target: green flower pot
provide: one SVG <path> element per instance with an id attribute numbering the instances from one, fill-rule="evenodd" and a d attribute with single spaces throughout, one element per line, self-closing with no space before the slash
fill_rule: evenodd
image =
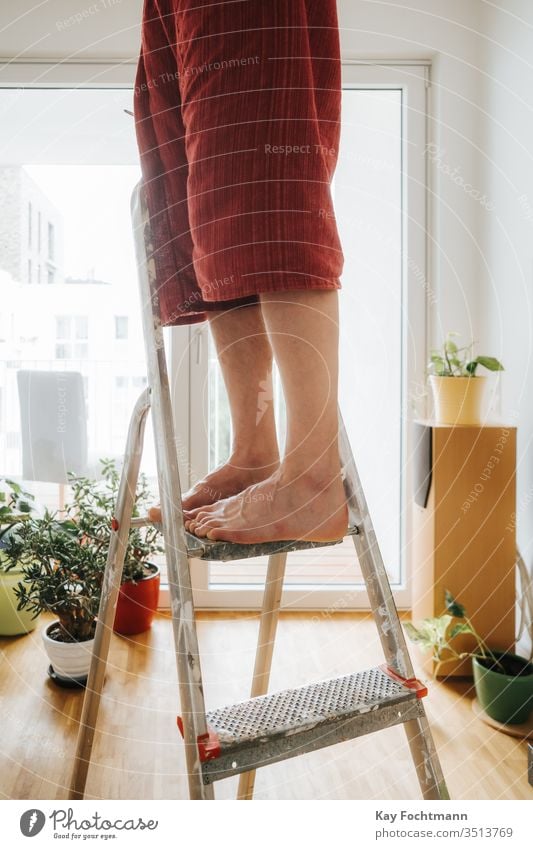
<path id="1" fill-rule="evenodd" d="M 473 674 L 477 698 L 480 705 L 487 715 L 500 723 L 509 724 L 518 724 L 526 722 L 533 707 L 533 665 L 520 656 L 507 652 L 496 651 L 491 649 L 496 658 L 508 658 L 515 667 L 510 675 L 496 670 L 498 667 L 490 669 L 482 664 L 477 657 L 472 658 Z"/>
<path id="2" fill-rule="evenodd" d="M 40 618 L 32 618 L 33 613 L 26 610 L 17 611 L 18 600 L 13 589 L 24 579 L 24 573 L 18 569 L 13 569 L 8 572 L 0 571 L 0 636 L 13 636 L 28 633 L 34 630 Z"/>

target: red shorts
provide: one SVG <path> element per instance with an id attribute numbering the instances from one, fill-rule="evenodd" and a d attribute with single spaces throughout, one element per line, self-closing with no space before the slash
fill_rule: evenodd
<path id="1" fill-rule="evenodd" d="M 136 132 L 152 232 L 163 324 L 174 325 L 204 320 L 208 311 L 258 301 L 258 293 L 284 290 L 339 289 L 343 258 L 333 211 L 330 184 L 336 164 L 340 130 L 340 63 L 336 0 L 145 0 L 142 27 L 142 46 L 137 71 L 134 102 Z"/>

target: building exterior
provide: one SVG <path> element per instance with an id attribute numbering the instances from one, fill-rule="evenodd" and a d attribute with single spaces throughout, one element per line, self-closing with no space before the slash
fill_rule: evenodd
<path id="1" fill-rule="evenodd" d="M 63 217 L 22 166 L 0 166 L 0 269 L 7 271 L 16 282 L 29 284 L 51 284 L 63 282 Z"/>
<path id="2" fill-rule="evenodd" d="M 146 384 L 144 352 L 139 308 L 136 297 L 125 299 L 121 287 L 91 277 L 83 279 L 66 276 L 63 267 L 63 218 L 21 167 L 1 167 L 0 174 L 2 200 L 0 204 L 0 289 L 2 300 L 0 315 L 0 475 L 20 475 L 22 467 L 18 393 L 16 376 L 18 369 L 73 370 L 82 373 L 85 387 L 89 452 L 91 463 L 90 472 L 96 470 L 100 457 L 122 456 L 129 418 L 135 399 Z M 147 459 L 151 467 L 149 444 Z"/>

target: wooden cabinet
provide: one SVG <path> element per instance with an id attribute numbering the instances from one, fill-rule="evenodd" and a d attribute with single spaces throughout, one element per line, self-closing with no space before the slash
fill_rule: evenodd
<path id="1" fill-rule="evenodd" d="M 420 619 L 441 615 L 445 610 L 444 594 L 447 588 L 464 607 L 474 626 L 490 647 L 513 651 L 515 647 L 515 570 L 516 550 L 515 531 L 516 497 L 516 427 L 502 425 L 480 426 L 447 426 L 418 421 L 413 423 L 415 494 L 412 533 L 412 620 L 415 625 Z M 439 676 L 471 675 L 471 660 L 449 662 L 442 667 Z M 457 651 L 469 649 L 475 644 L 471 635 L 458 635 L 453 644 Z M 426 671 L 433 672 L 432 656 L 428 653 L 423 656 Z"/>

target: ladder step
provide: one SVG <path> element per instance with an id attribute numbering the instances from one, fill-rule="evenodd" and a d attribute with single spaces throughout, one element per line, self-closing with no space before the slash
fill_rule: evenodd
<path id="1" fill-rule="evenodd" d="M 209 737 L 198 742 L 204 782 L 209 783 L 237 774 L 417 718 L 424 714 L 420 698 L 428 691 L 418 679 L 405 680 L 396 675 L 385 664 L 361 672 L 255 698 L 208 712 Z"/>
<path id="2" fill-rule="evenodd" d="M 229 561 L 274 554 L 337 545 L 343 542 L 343 539 L 327 542 L 316 542 L 297 540 L 244 544 L 231 542 L 215 541 L 198 537 L 186 531 L 187 556 L 210 561 Z M 147 516 L 143 517 L 136 517 L 131 520 L 131 527 L 140 527 L 152 525 L 162 530 L 162 524 L 151 521 Z M 350 524 L 345 536 L 352 536 L 360 532 L 356 522 Z"/>
<path id="3" fill-rule="evenodd" d="M 249 543 L 245 544 L 232 542 L 214 541 L 199 538 L 190 533 L 186 533 L 188 556 L 210 561 L 224 561 L 239 560 L 247 558 L 336 545 L 342 543 L 343 539 L 327 542 L 314 542 L 299 540 L 283 541 L 260 543 Z M 356 524 L 349 527 L 346 535 L 349 536 L 360 533 Z"/>

